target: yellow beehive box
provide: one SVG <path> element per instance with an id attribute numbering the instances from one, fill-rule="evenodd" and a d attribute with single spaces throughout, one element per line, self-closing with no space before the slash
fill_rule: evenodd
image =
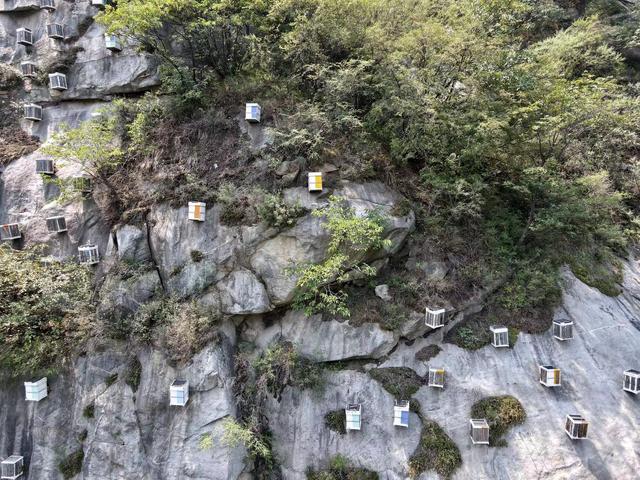
<path id="1" fill-rule="evenodd" d="M 308 175 L 308 192 L 319 192 L 323 190 L 322 181 L 322 172 L 309 172 Z"/>
<path id="2" fill-rule="evenodd" d="M 202 202 L 189 202 L 189 207 L 188 216 L 189 220 L 197 221 L 201 221 L 201 222 L 205 221 L 206 204 Z"/>

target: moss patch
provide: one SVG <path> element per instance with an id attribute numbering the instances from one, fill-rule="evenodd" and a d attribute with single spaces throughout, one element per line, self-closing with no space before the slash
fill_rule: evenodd
<path id="1" fill-rule="evenodd" d="M 474 404 L 471 409 L 471 418 L 485 418 L 490 426 L 490 446 L 506 446 L 507 442 L 502 438 L 512 426 L 522 424 L 526 418 L 526 413 L 520 402 L 514 396 L 501 396 L 489 397 L 482 399 Z"/>
<path id="2" fill-rule="evenodd" d="M 346 415 L 344 409 L 338 409 L 327 413 L 324 418 L 325 422 L 325 426 L 329 429 L 342 435 L 346 434 Z"/>
<path id="3" fill-rule="evenodd" d="M 398 399 L 409 399 L 424 383 L 422 378 L 413 370 L 407 367 L 390 367 L 386 368 L 380 368 L 369 370 L 369 375 L 382 384 L 383 388 Z"/>
<path id="4" fill-rule="evenodd" d="M 439 346 L 434 344 L 435 345 L 429 345 L 424 347 L 415 353 L 415 359 L 419 361 L 427 361 L 433 358 L 439 354 L 443 350 Z"/>
<path id="5" fill-rule="evenodd" d="M 416 478 L 422 473 L 433 468 L 441 477 L 448 479 L 462 463 L 462 459 L 459 450 L 456 445 L 438 424 L 429 420 L 423 419 L 423 426 L 419 443 L 417 448 L 409 460 L 409 473 L 412 478 Z"/>
<path id="6" fill-rule="evenodd" d="M 137 357 L 133 357 L 128 363 L 127 368 L 125 379 L 125 383 L 130 386 L 133 392 L 135 393 L 140 383 L 142 368 L 141 364 Z"/>
<path id="7" fill-rule="evenodd" d="M 58 465 L 59 471 L 63 476 L 65 480 L 72 478 L 81 472 L 84 458 L 84 452 L 82 448 L 81 448 L 66 456 Z"/>

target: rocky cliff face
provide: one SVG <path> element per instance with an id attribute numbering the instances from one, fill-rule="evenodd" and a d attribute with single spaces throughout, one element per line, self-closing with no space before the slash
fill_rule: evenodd
<path id="1" fill-rule="evenodd" d="M 263 225 L 227 226 L 220 222 L 220 205 L 208 205 L 206 222 L 188 222 L 186 209 L 160 203 L 137 224 L 108 225 L 91 199 L 62 204 L 56 201 L 57 189 L 34 172 L 38 151 L 7 164 L 0 175 L 0 223 L 19 222 L 24 237 L 15 248 L 44 243 L 50 256 L 72 261 L 80 244 L 90 241 L 98 245 L 103 260 L 97 268 L 100 307 L 132 312 L 151 298 L 165 295 L 194 300 L 228 315 L 217 338 L 185 364 L 177 366 L 160 351 L 149 347 L 132 351 L 125 342 L 91 346 L 59 376 L 49 379 L 49 396 L 38 403 L 25 402 L 21 382 L 0 386 L 0 457 L 18 453 L 27 459 L 27 480 L 63 478 L 57 464 L 68 454 L 82 447 L 85 456 L 79 479 L 251 479 L 251 463 L 244 448 L 228 448 L 221 441 L 223 420 L 236 414 L 233 357 L 239 342 L 252 342 L 261 350 L 282 339 L 292 342 L 301 353 L 319 362 L 344 362 L 341 367 L 325 371 L 326 385 L 321 393 L 286 387 L 280 399 L 269 399 L 266 412 L 273 435 L 273 445 L 284 479 L 304 479 L 306 467 L 324 465 L 332 455 L 341 454 L 385 479 L 408 478 L 408 460 L 420 442 L 420 418 L 412 413 L 408 430 L 392 427 L 393 397 L 366 373 L 375 366 L 404 366 L 424 375 L 429 366 L 415 357 L 425 345 L 440 344 L 443 350 L 427 364 L 447 369 L 447 387 L 442 391 L 423 386 L 416 395 L 427 418 L 437 421 L 460 448 L 464 462 L 455 479 L 529 479 L 533 478 L 636 479 L 640 464 L 637 445 L 640 422 L 640 400 L 620 390 L 624 369 L 640 367 L 640 267 L 635 259 L 626 265 L 624 293 L 616 298 L 606 297 L 566 272 L 564 302 L 555 315 L 576 321 L 576 339 L 561 344 L 547 335 L 521 335 L 514 349 L 496 350 L 489 346 L 472 353 L 442 342 L 440 332 L 429 332 L 419 312 L 397 333 L 371 323 L 354 326 L 340 319 L 305 316 L 288 309 L 295 285 L 288 270 L 293 263 L 322 261 L 329 239 L 322 220 L 307 213 L 291 228 L 281 231 Z M 23 121 L 22 128 L 45 142 L 62 123 L 73 126 L 89 118 L 116 94 L 138 94 L 159 84 L 154 62 L 127 45 L 116 54 L 105 49 L 102 29 L 91 20 L 98 10 L 87 1 L 58 1 L 55 13 L 39 9 L 39 2 L 8 0 L 0 3 L 0 60 L 16 67 L 27 58 L 43 68 L 62 59 L 68 62 L 68 90 L 53 98 L 46 87 L 30 80 L 11 98 L 17 102 L 35 102 L 44 106 L 42 122 Z M 402 197 L 381 183 L 341 183 L 331 192 L 344 198 L 359 214 L 376 208 L 388 217 L 385 235 L 391 245 L 372 260 L 380 267 L 401 250 L 414 226 L 414 213 L 398 214 Z M 471 446 L 467 429 L 471 403 L 485 395 L 512 394 L 521 400 L 529 416 L 524 424 L 507 433 L 507 448 Z M 324 414 L 354 402 L 363 404 L 363 430 L 342 436 L 324 427 Z M 590 440 L 572 444 L 563 431 L 564 416 L 579 412 L 590 421 Z M 551 391 L 538 383 L 537 365 L 549 362 L 563 370 L 563 387 Z M 285 190 L 284 199 L 310 209 L 326 205 L 328 195 L 312 196 L 303 187 Z M 190 401 L 185 408 L 168 406 L 169 385 L 178 377 L 190 381 Z M 122 260 L 152 264 L 151 269 L 126 280 L 110 272 Z M 47 232 L 44 218 L 64 214 L 70 231 L 62 235 Z M 260 148 L 269 137 L 268 129 L 252 126 L 248 132 L 251 148 Z M 16 28 L 31 28 L 35 38 L 33 47 L 16 46 Z M 57 41 L 46 36 L 46 23 L 63 23 L 66 39 Z M 446 276 L 446 265 L 438 259 L 428 267 L 430 276 Z M 62 177 L 80 174 L 69 165 L 56 172 Z M 131 382 L 132 366 L 139 365 L 139 381 Z M 213 445 L 203 447 L 201 439 L 209 435 Z M 420 478 L 437 478 L 431 472 Z"/>

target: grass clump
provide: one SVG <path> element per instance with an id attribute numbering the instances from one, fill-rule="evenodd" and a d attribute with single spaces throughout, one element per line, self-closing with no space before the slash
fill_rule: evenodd
<path id="1" fill-rule="evenodd" d="M 309 480 L 377 480 L 379 477 L 377 473 L 363 468 L 358 468 L 351 466 L 350 461 L 345 457 L 341 455 L 337 455 L 330 460 L 327 470 L 323 470 L 317 471 L 310 467 L 306 472 L 306 478 Z"/>
<path id="2" fill-rule="evenodd" d="M 324 418 L 325 422 L 325 426 L 329 429 L 341 435 L 346 434 L 346 414 L 344 409 L 336 409 L 338 410 L 331 411 L 326 414 Z"/>
<path id="3" fill-rule="evenodd" d="M 514 396 L 504 395 L 484 398 L 474 404 L 471 409 L 471 418 L 485 418 L 489 424 L 490 430 L 490 446 L 497 446 L 502 447 L 507 445 L 507 441 L 502 438 L 512 426 L 522 424 L 526 418 L 526 413 L 520 402 Z"/>
<path id="4" fill-rule="evenodd" d="M 416 478 L 425 471 L 432 469 L 436 471 L 440 476 L 446 479 L 450 478 L 455 471 L 462 463 L 462 459 L 459 450 L 456 445 L 438 424 L 430 420 L 423 419 L 423 426 L 419 443 L 417 448 L 409 460 L 409 473 L 411 478 Z"/>
<path id="5" fill-rule="evenodd" d="M 425 362 L 438 355 L 442 350 L 438 345 L 432 344 L 434 345 L 429 345 L 424 347 L 415 353 L 415 358 L 416 360 Z"/>
<path id="6" fill-rule="evenodd" d="M 383 388 L 398 399 L 409 399 L 424 383 L 422 378 L 413 370 L 407 367 L 389 367 L 385 368 L 378 368 L 369 370 L 369 375 L 382 384 Z"/>
<path id="7" fill-rule="evenodd" d="M 65 480 L 70 479 L 77 475 L 81 472 L 84 458 L 84 452 L 82 448 L 79 449 L 66 456 L 63 460 L 59 462 L 58 467 L 59 471 L 63 476 Z"/>

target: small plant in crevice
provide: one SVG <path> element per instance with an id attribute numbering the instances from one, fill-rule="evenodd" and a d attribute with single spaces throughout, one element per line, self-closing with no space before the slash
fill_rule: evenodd
<path id="1" fill-rule="evenodd" d="M 191 260 L 195 263 L 198 263 L 202 261 L 205 257 L 205 256 L 201 251 L 197 250 L 191 250 L 190 253 Z"/>
<path id="2" fill-rule="evenodd" d="M 118 372 L 108 375 L 105 380 L 105 384 L 107 388 L 114 384 L 118 379 Z"/>
<path id="3" fill-rule="evenodd" d="M 305 211 L 298 203 L 290 204 L 285 202 L 281 195 L 269 194 L 265 194 L 260 204 L 258 205 L 257 210 L 259 217 L 270 226 L 280 229 L 290 228 L 296 224 L 297 219 L 303 215 Z"/>
<path id="4" fill-rule="evenodd" d="M 346 414 L 344 409 L 336 409 L 338 410 L 331 411 L 325 414 L 324 419 L 325 426 L 329 429 L 341 435 L 346 434 Z"/>
<path id="5" fill-rule="evenodd" d="M 419 443 L 415 451 L 411 456 L 409 460 L 409 474 L 411 478 L 418 478 L 422 473 L 431 469 L 435 470 L 442 478 L 449 479 L 462 462 L 462 458 L 459 450 L 456 445 L 452 440 L 437 423 L 422 417 L 423 424 Z"/>
<path id="6" fill-rule="evenodd" d="M 211 432 L 208 432 L 201 435 L 199 440 L 198 443 L 198 448 L 202 451 L 211 450 L 213 447 L 213 436 Z"/>
<path id="7" fill-rule="evenodd" d="M 95 410 L 95 406 L 94 402 L 92 402 L 84 407 L 83 412 L 83 417 L 90 419 L 94 418 Z"/>

